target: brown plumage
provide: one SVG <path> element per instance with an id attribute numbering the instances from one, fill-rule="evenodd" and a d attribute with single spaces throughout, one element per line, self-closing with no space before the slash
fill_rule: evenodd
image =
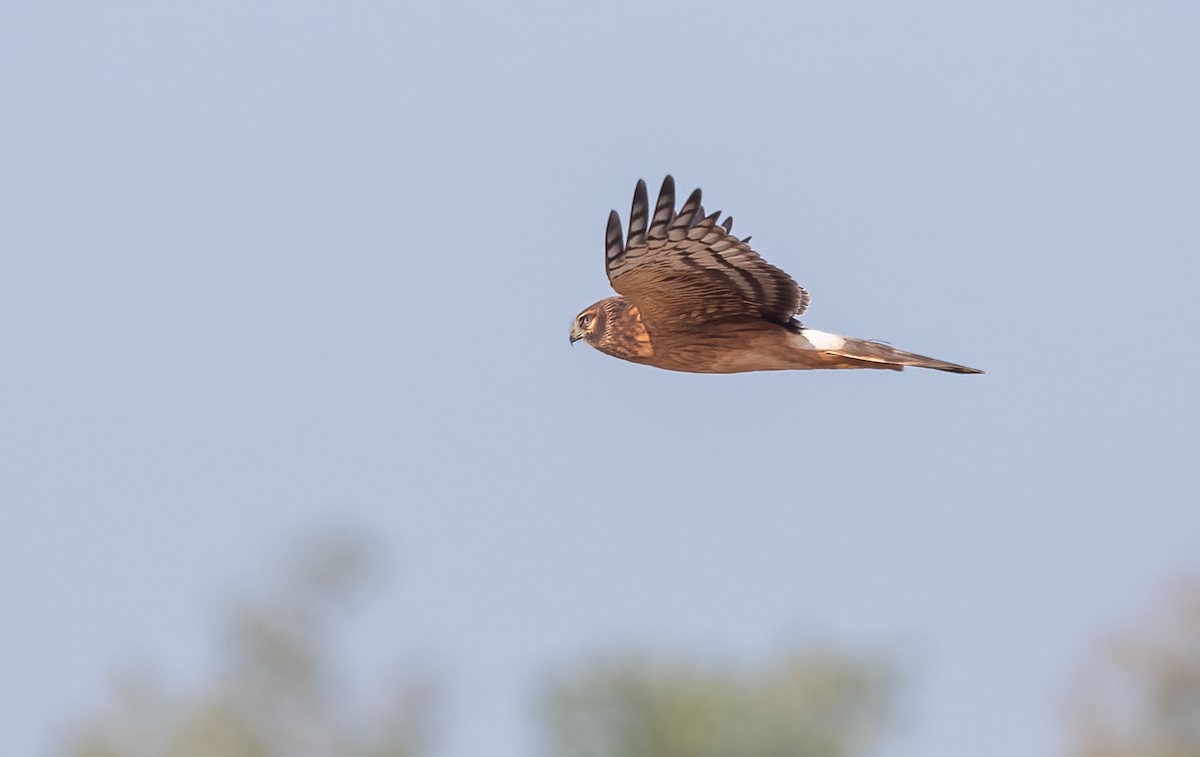
<path id="1" fill-rule="evenodd" d="M 719 212 L 705 215 L 697 188 L 676 214 L 673 177 L 666 176 L 651 218 L 645 181 L 638 181 L 632 205 L 628 238 L 623 238 L 620 217 L 612 210 L 606 233 L 606 268 L 611 285 L 620 295 L 599 301 L 576 316 L 571 333 L 571 343 L 583 339 L 597 349 L 612 356 L 665 369 L 703 373 L 730 373 L 747 371 L 832 368 L 870 368 L 900 370 L 909 365 L 966 374 L 983 371 L 898 350 L 884 344 L 807 329 L 795 317 L 806 311 L 810 295 L 784 272 L 766 262 L 748 246 L 749 237 L 740 240 L 731 235 L 732 217 L 718 225 Z"/>

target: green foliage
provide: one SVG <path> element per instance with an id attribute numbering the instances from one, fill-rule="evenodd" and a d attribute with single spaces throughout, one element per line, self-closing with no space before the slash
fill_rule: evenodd
<path id="1" fill-rule="evenodd" d="M 332 640 L 334 628 L 376 572 L 366 543 L 347 534 L 337 534 L 300 547 L 278 587 L 251 601 L 242 601 L 230 614 L 220 673 L 193 692 L 172 692 L 151 677 L 141 676 L 117 685 L 112 707 L 82 725 L 64 752 L 64 757 L 417 757 L 425 752 L 431 690 L 423 685 L 393 685 L 382 699 L 363 701 L 346 685 Z"/>
<path id="2" fill-rule="evenodd" d="M 216 673 L 193 688 L 170 687 L 151 675 L 128 677 L 115 688 L 112 704 L 79 727 L 61 757 L 421 757 L 426 754 L 432 699 L 429 685 L 397 684 L 384 696 L 365 696 L 347 683 L 346 666 L 334 641 L 357 596 L 377 576 L 370 553 L 362 541 L 342 535 L 301 546 L 279 583 L 237 603 L 229 614 Z M 586 665 L 548 685 L 544 700 L 544 733 L 548 757 L 854 757 L 868 753 L 882 735 L 890 711 L 894 679 L 888 666 L 820 649 L 749 669 L 630 659 Z"/>
<path id="3" fill-rule="evenodd" d="M 840 757 L 865 754 L 875 745 L 886 723 L 892 697 L 893 677 L 885 666 L 823 651 L 795 656 L 757 671 L 729 670 L 684 663 L 664 664 L 635 659 L 593 664 L 551 685 L 545 697 L 546 754 L 552 757 Z"/>

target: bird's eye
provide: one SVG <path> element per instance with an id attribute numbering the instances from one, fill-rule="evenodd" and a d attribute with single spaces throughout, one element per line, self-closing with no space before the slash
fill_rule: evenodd
<path id="1" fill-rule="evenodd" d="M 593 318 L 591 314 L 586 314 L 579 317 L 579 323 L 581 327 L 586 328 L 590 326 L 592 322 Z"/>

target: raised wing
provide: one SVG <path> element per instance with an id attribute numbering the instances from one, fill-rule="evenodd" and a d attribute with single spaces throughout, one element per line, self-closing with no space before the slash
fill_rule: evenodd
<path id="1" fill-rule="evenodd" d="M 808 307 L 809 295 L 784 272 L 763 260 L 748 244 L 749 237 L 741 241 L 731 235 L 732 219 L 717 225 L 718 212 L 705 216 L 701 201 L 701 191 L 696 188 L 676 215 L 673 177 L 666 176 L 651 218 L 645 181 L 638 181 L 632 205 L 628 238 L 624 241 L 620 219 L 615 210 L 610 214 L 606 236 L 606 269 L 613 288 L 636 305 L 647 325 L 698 323 L 750 315 L 785 324 Z"/>

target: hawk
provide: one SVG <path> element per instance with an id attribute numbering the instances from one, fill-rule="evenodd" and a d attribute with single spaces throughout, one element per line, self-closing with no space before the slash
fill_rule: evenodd
<path id="1" fill-rule="evenodd" d="M 729 373 L 770 370 L 862 368 L 900 370 L 908 366 L 977 375 L 981 370 L 902 351 L 878 342 L 842 336 L 805 327 L 797 319 L 809 305 L 809 294 L 786 273 L 764 261 L 749 245 L 750 238 L 738 239 L 731 234 L 732 216 L 718 224 L 719 212 L 706 215 L 701 203 L 701 189 L 696 189 L 676 213 L 674 179 L 668 175 L 663 183 L 651 218 L 645 181 L 639 180 L 635 190 L 626 238 L 617 211 L 610 212 L 605 241 L 606 271 L 616 296 L 605 298 L 579 313 L 572 324 L 570 343 L 583 340 L 602 352 L 618 358 L 670 370 L 699 373 Z"/>

